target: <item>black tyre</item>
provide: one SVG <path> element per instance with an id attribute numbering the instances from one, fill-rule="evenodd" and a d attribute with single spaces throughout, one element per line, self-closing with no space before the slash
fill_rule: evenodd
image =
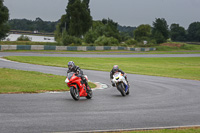
<path id="1" fill-rule="evenodd" d="M 129 95 L 130 92 L 129 91 L 130 85 L 128 85 L 128 89 L 126 93 L 126 95 Z"/>
<path id="2" fill-rule="evenodd" d="M 76 101 L 80 99 L 79 91 L 78 88 L 72 87 L 70 87 L 70 92 L 73 99 L 76 100 Z"/>
<path id="3" fill-rule="evenodd" d="M 129 95 L 129 87 L 126 93 L 126 95 Z"/>
<path id="4" fill-rule="evenodd" d="M 118 91 L 119 90 L 122 96 L 126 96 L 125 87 L 123 84 L 124 83 L 118 83 L 117 86 Z"/>
<path id="5" fill-rule="evenodd" d="M 88 99 L 91 99 L 93 94 L 92 90 L 88 84 L 88 93 L 86 94 L 89 94 L 85 97 Z"/>

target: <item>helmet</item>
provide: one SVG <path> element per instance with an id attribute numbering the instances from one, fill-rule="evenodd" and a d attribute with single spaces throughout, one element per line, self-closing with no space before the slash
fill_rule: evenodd
<path id="1" fill-rule="evenodd" d="M 119 68 L 118 65 L 114 65 L 113 67 L 113 71 L 116 72 L 120 69 Z"/>
<path id="2" fill-rule="evenodd" d="M 68 69 L 70 70 L 74 68 L 75 67 L 75 63 L 73 61 L 69 61 L 68 64 Z"/>

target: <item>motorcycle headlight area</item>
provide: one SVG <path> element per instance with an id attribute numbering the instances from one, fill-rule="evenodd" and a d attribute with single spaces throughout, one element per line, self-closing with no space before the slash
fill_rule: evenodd
<path id="1" fill-rule="evenodd" d="M 65 83 L 69 83 L 68 77 L 67 79 L 66 77 Z"/>

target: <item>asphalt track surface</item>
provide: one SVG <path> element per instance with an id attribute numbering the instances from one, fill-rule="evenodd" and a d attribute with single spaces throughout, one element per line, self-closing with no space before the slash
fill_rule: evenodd
<path id="1" fill-rule="evenodd" d="M 84 70 L 84 71 L 88 76 L 90 80 L 103 83 L 108 85 L 108 88 L 101 90 L 95 90 L 93 93 L 93 98 L 89 100 L 82 98 L 78 101 L 73 100 L 69 92 L 59 93 L 24 94 L 0 94 L 0 132 L 7 133 L 13 132 L 18 133 L 28 132 L 32 133 L 45 132 L 60 132 L 106 130 L 126 129 L 145 128 L 179 126 L 196 125 L 200 125 L 200 81 L 199 81 L 151 76 L 128 74 L 128 79 L 130 83 L 130 95 L 125 97 L 121 96 L 117 89 L 110 86 L 109 76 L 108 72 Z M 0 68 L 8 68 L 32 71 L 36 71 L 60 75 L 66 75 L 66 68 L 35 65 L 7 61 L 0 59 Z M 19 55 L 19 53 L 0 53 L 0 56 Z M 27 56 L 33 56 L 30 52 Z M 86 55 L 89 56 L 95 57 L 92 55 Z M 45 54 L 46 57 L 49 54 Z"/>

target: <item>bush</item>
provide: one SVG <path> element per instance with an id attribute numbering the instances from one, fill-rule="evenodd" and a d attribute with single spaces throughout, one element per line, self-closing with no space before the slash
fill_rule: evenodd
<path id="1" fill-rule="evenodd" d="M 130 39 L 125 42 L 127 45 L 136 45 L 137 43 L 137 41 L 133 39 Z"/>
<path id="2" fill-rule="evenodd" d="M 103 35 L 104 36 L 100 36 L 95 42 L 95 44 L 102 46 L 116 45 L 120 44 L 119 43 L 118 40 L 112 37 L 107 37 Z"/>
<path id="3" fill-rule="evenodd" d="M 127 47 L 129 46 L 125 43 L 122 43 L 118 46 Z"/>
<path id="4" fill-rule="evenodd" d="M 94 43 L 95 41 L 98 37 L 98 34 L 94 31 L 90 30 L 85 34 L 84 39 L 84 41 L 87 43 Z"/>
<path id="5" fill-rule="evenodd" d="M 62 41 L 63 45 L 67 46 L 68 45 L 81 45 L 82 44 L 82 40 L 79 38 L 73 36 L 67 35 L 66 35 L 62 37 Z"/>
<path id="6" fill-rule="evenodd" d="M 148 42 L 153 45 L 158 45 L 155 39 L 153 39 Z"/>
<path id="7" fill-rule="evenodd" d="M 22 35 L 16 39 L 18 40 L 16 41 L 31 41 L 31 38 L 27 36 Z"/>

